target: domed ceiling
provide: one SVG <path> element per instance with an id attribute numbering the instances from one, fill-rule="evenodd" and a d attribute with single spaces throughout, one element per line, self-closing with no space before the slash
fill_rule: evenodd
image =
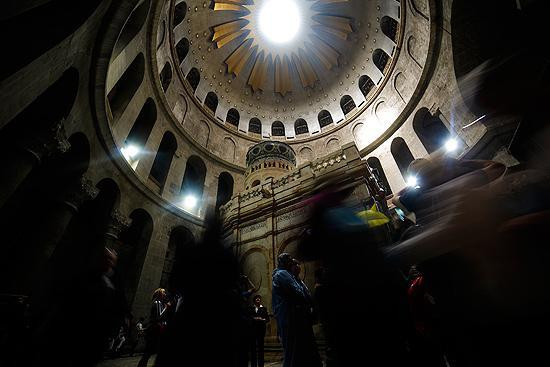
<path id="1" fill-rule="evenodd" d="M 374 99 L 389 73 L 397 45 L 400 41 L 400 2 L 394 0 L 236 0 L 194 1 L 174 2 L 171 19 L 173 28 L 171 41 L 175 63 L 179 64 L 187 91 L 208 116 L 237 134 L 242 134 L 254 139 L 268 139 L 278 136 L 291 140 L 307 139 L 353 121 Z"/>

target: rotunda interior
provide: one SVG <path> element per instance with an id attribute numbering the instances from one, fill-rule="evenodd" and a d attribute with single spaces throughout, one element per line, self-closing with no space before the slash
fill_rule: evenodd
<path id="1" fill-rule="evenodd" d="M 156 359 L 155 365 L 270 366 L 303 367 L 360 365 L 477 366 L 536 359 L 543 348 L 533 336 L 547 321 L 549 261 L 544 224 L 550 220 L 550 129 L 542 106 L 550 98 L 545 0 L 149 0 L 21 0 L 4 3 L 0 26 L 5 51 L 0 76 L 0 156 L 1 278 L 0 365 L 144 366 Z M 304 299 L 303 305 L 279 288 L 280 271 L 286 272 Z M 259 318 L 264 333 L 249 347 Z M 267 310 L 267 319 L 258 316 L 257 296 Z"/>

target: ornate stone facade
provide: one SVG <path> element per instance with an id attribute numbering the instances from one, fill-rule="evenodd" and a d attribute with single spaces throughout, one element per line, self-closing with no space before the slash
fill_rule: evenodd
<path id="1" fill-rule="evenodd" d="M 231 201 L 220 209 L 224 221 L 225 245 L 232 247 L 237 255 L 243 271 L 254 283 L 267 306 L 271 308 L 271 275 L 276 265 L 276 257 L 283 252 L 288 252 L 296 256 L 297 245 L 303 231 L 307 228 L 310 211 L 308 200 L 325 187 L 351 188 L 353 193 L 348 196 L 348 204 L 363 208 L 364 203 L 370 196 L 366 178 L 369 172 L 366 162 L 361 159 L 355 144 L 348 144 L 338 151 L 316 160 L 280 177 L 236 194 Z M 303 277 L 307 285 L 312 288 L 314 284 L 315 263 L 304 263 Z M 271 322 L 268 334 L 275 342 L 275 323 Z"/>

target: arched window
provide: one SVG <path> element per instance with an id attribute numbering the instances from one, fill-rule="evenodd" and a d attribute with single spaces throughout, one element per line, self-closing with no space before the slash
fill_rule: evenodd
<path id="1" fill-rule="evenodd" d="M 187 161 L 184 175 L 180 192 L 183 199 L 184 197 L 190 196 L 194 197 L 199 203 L 202 199 L 205 179 L 206 177 L 206 165 L 200 157 L 196 156 L 191 156 Z"/>
<path id="2" fill-rule="evenodd" d="M 143 54 L 139 53 L 124 72 L 120 78 L 109 92 L 107 97 L 113 118 L 113 120 L 117 120 L 122 114 L 139 88 L 144 78 L 144 70 L 145 60 Z"/>
<path id="3" fill-rule="evenodd" d="M 15 1 L 10 3 L 8 8 L 3 11 L 0 26 L 0 34 L 2 34 L 2 47 L 11 56 L 2 58 L 2 68 L 0 68 L 0 81 L 19 70 L 60 43 L 76 31 L 94 12 L 102 0 L 90 0 L 88 1 L 49 1 L 31 2 Z M 21 3 L 29 9 L 10 18 L 9 19 L 10 9 L 18 8 Z"/>
<path id="4" fill-rule="evenodd" d="M 325 127 L 333 123 L 333 119 L 330 113 L 326 110 L 322 110 L 318 115 L 318 121 L 321 128 Z"/>
<path id="5" fill-rule="evenodd" d="M 380 161 L 377 157 L 370 157 L 367 159 L 367 163 L 371 169 L 373 174 L 377 180 L 379 185 L 383 188 L 387 196 L 392 193 L 392 192 L 388 181 Z"/>
<path id="6" fill-rule="evenodd" d="M 345 95 L 341 98 L 340 105 L 345 116 L 346 115 L 357 107 L 351 96 L 347 95 Z"/>
<path id="7" fill-rule="evenodd" d="M 164 262 L 164 264 L 160 283 L 160 287 L 182 291 L 183 286 L 182 281 L 189 277 L 184 273 L 187 268 L 184 263 L 186 257 L 186 253 L 194 246 L 195 242 L 193 234 L 186 228 L 181 226 L 175 228 L 171 231 Z"/>
<path id="8" fill-rule="evenodd" d="M 232 176 L 226 172 L 222 172 L 218 179 L 218 186 L 216 204 L 216 210 L 221 206 L 226 204 L 231 198 L 233 194 L 234 181 Z"/>
<path id="9" fill-rule="evenodd" d="M 186 78 L 186 79 L 189 83 L 193 91 L 194 92 L 195 92 L 199 84 L 200 80 L 200 75 L 199 71 L 195 68 L 192 68 L 189 72 Z"/>
<path id="10" fill-rule="evenodd" d="M 240 115 L 238 111 L 236 109 L 232 108 L 227 112 L 226 119 L 226 123 L 227 123 L 235 127 L 238 127 L 240 119 Z"/>
<path id="11" fill-rule="evenodd" d="M 148 98 L 144 104 L 129 133 L 127 137 L 125 142 L 126 146 L 133 145 L 139 149 L 144 147 L 148 139 L 156 121 L 157 117 L 157 113 L 156 106 L 152 98 Z"/>
<path id="12" fill-rule="evenodd" d="M 307 123 L 304 119 L 299 119 L 295 121 L 295 133 L 296 135 L 305 134 L 309 133 L 309 131 Z"/>
<path id="13" fill-rule="evenodd" d="M 262 132 L 262 126 L 261 121 L 257 118 L 252 118 L 249 123 L 248 132 L 257 134 L 261 134 Z"/>
<path id="14" fill-rule="evenodd" d="M 402 176 L 406 179 L 407 172 L 409 165 L 414 159 L 414 158 L 407 145 L 403 138 L 399 137 L 392 141 L 390 150 L 393 157 L 398 166 Z"/>
<path id="15" fill-rule="evenodd" d="M 189 42 L 187 38 L 182 38 L 176 45 L 175 47 L 179 65 L 183 62 L 189 51 L 189 46 L 190 46 Z"/>
<path id="16" fill-rule="evenodd" d="M 369 76 L 365 75 L 364 75 L 360 77 L 359 82 L 359 87 L 363 95 L 366 97 L 375 86 L 374 82 L 372 80 Z"/>
<path id="17" fill-rule="evenodd" d="M 130 214 L 131 224 L 129 228 L 121 233 L 120 239 L 123 244 L 119 250 L 117 269 L 120 275 L 123 279 L 124 288 L 127 302 L 133 304 L 134 299 L 150 241 L 153 230 L 153 221 L 151 215 L 143 209 L 136 209 Z"/>
<path id="18" fill-rule="evenodd" d="M 115 45 L 113 49 L 112 59 L 115 59 L 126 47 L 135 37 L 140 31 L 145 23 L 148 14 L 149 8 L 150 0 L 141 3 L 133 10 L 130 16 L 124 25 L 119 35 Z"/>
<path id="19" fill-rule="evenodd" d="M 174 12 L 173 24 L 174 28 L 178 25 L 185 19 L 187 11 L 187 5 L 185 1 L 184 1 L 175 5 Z"/>
<path id="20" fill-rule="evenodd" d="M 209 92 L 206 97 L 204 103 L 207 108 L 214 114 L 215 114 L 218 104 L 218 99 L 217 95 L 213 92 Z"/>
<path id="21" fill-rule="evenodd" d="M 172 80 L 172 68 L 169 62 L 166 62 L 160 74 L 160 79 L 162 88 L 164 92 L 166 92 Z"/>
<path id="22" fill-rule="evenodd" d="M 444 123 L 440 119 L 440 118 L 431 114 L 427 108 L 421 108 L 416 113 L 413 120 L 413 128 L 419 139 L 426 149 L 429 154 L 437 150 L 444 145 L 447 140 L 450 136 L 450 134 Z"/>
<path id="23" fill-rule="evenodd" d="M 398 22 L 394 19 L 388 16 L 383 16 L 380 22 L 381 29 L 384 34 L 394 42 L 396 42 L 397 38 L 397 36 Z"/>
<path id="24" fill-rule="evenodd" d="M 149 176 L 161 189 L 164 185 L 169 172 L 174 154 L 177 148 L 177 141 L 174 135 L 170 132 L 166 132 L 162 139 L 154 161 Z"/>
<path id="25" fill-rule="evenodd" d="M 261 182 L 259 181 L 261 180 L 256 180 L 252 183 L 251 187 L 255 187 L 259 186 Z"/>
<path id="26" fill-rule="evenodd" d="M 285 136 L 285 129 L 284 124 L 280 121 L 275 121 L 272 125 L 272 136 Z"/>
<path id="27" fill-rule="evenodd" d="M 383 73 L 389 60 L 389 55 L 384 51 L 380 49 L 376 49 L 373 53 L 373 61 L 377 68 Z"/>

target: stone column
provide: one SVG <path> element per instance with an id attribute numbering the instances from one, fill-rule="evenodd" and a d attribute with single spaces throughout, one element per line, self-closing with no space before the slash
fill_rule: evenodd
<path id="1" fill-rule="evenodd" d="M 3 157 L 0 165 L 3 167 L 2 172 L 2 178 L 0 181 L 0 207 L 3 206 L 33 169 L 41 162 L 43 158 L 57 152 L 64 153 L 71 147 L 67 140 L 63 125 L 63 120 L 62 120 L 48 131 L 40 132 L 35 136 L 31 137 L 27 136 L 21 136 L 21 140 L 14 142 L 14 146 L 9 154 Z"/>
<path id="2" fill-rule="evenodd" d="M 52 256 L 58 244 L 61 240 L 69 224 L 80 207 L 84 202 L 95 199 L 99 191 L 87 177 L 80 177 L 65 191 L 58 197 L 53 200 L 51 207 L 47 208 L 41 222 L 36 225 L 35 232 L 32 237 L 32 241 L 27 248 L 21 248 L 17 253 L 14 260 L 18 263 L 16 268 L 20 274 L 15 276 L 18 290 L 29 291 L 31 286 L 36 282 L 37 276 L 41 276 L 46 265 Z"/>
<path id="3" fill-rule="evenodd" d="M 119 210 L 115 209 L 112 213 L 109 223 L 108 223 L 104 238 L 105 240 L 105 246 L 115 250 L 120 253 L 121 249 L 120 234 L 125 230 L 129 228 L 131 223 L 131 219 L 120 212 Z"/>

